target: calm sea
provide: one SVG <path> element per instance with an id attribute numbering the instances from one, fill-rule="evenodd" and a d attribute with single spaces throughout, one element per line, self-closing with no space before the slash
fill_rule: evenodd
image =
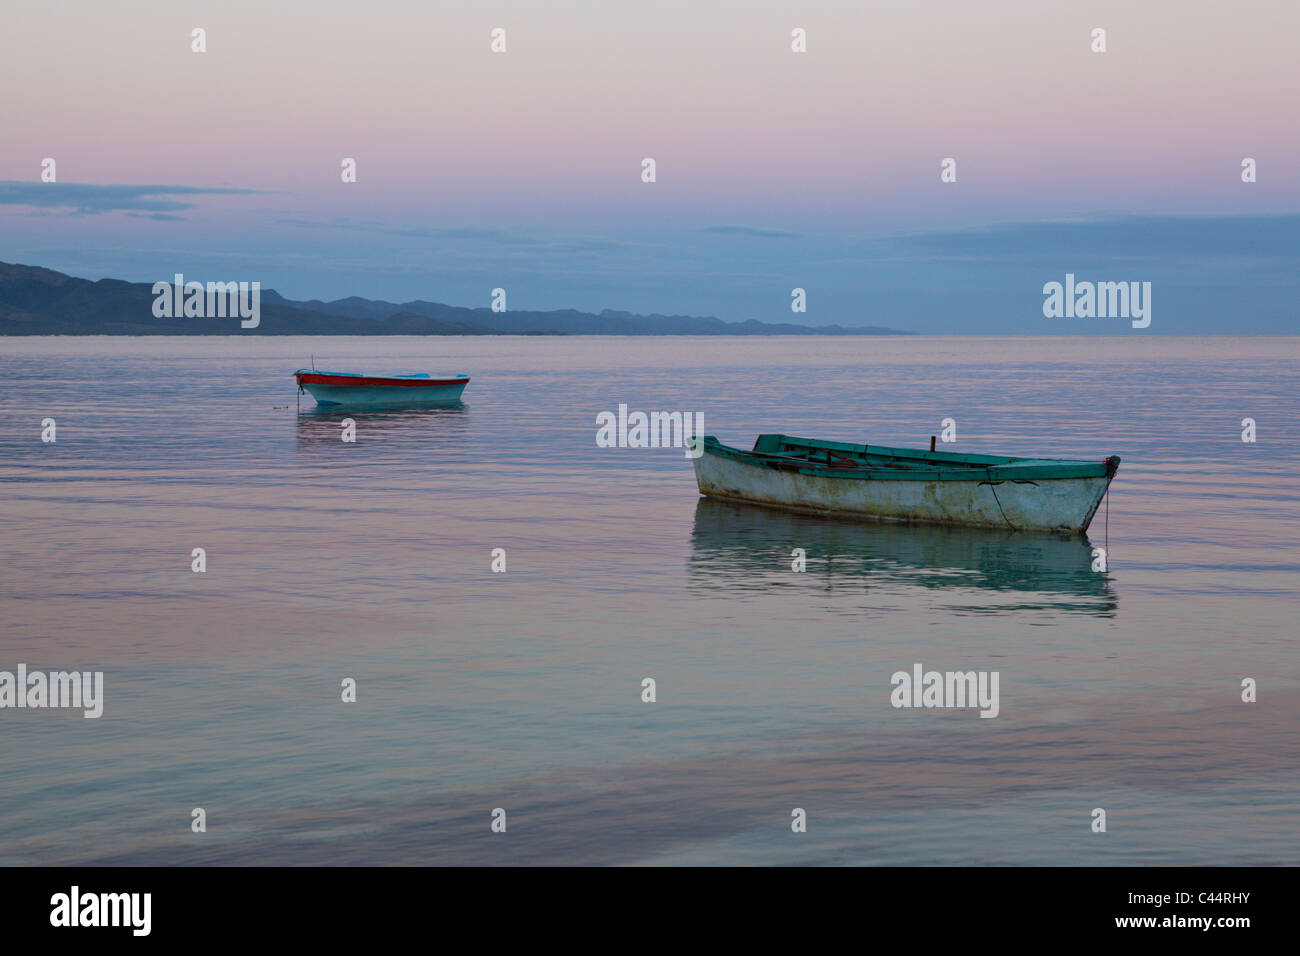
<path id="1" fill-rule="evenodd" d="M 1100 338 L 0 338 L 0 670 L 103 670 L 106 704 L 97 721 L 68 710 L 0 710 L 0 863 L 648 864 L 1300 864 L 1300 652 L 1297 647 L 1300 504 L 1300 339 L 1133 336 Z M 920 448 L 953 417 L 960 451 L 1124 460 L 1088 539 L 845 523 L 700 500 L 681 449 L 598 449 L 595 416 L 619 406 L 702 412 L 707 432 L 745 447 L 762 431 Z M 292 372 L 314 359 L 322 369 L 470 372 L 463 408 L 355 414 L 356 443 L 340 441 L 342 415 L 297 410 Z M 928 670 L 998 670 L 1001 714 L 890 707 L 890 674 L 919 662 Z M 1109 572 L 1091 572 L 1092 548 L 1109 545 Z M 1258 681 L 1258 702 L 1240 701 L 1245 677 Z M 1106 809 L 1107 833 L 1091 832 L 1093 808 Z M 807 833 L 791 832 L 793 808 L 807 811 Z M 207 572 L 191 572 L 192 549 L 206 549 Z M 506 809 L 507 832 L 491 832 L 493 808 Z M 792 549 L 806 549 L 807 572 L 791 571 Z M 191 810 L 202 807 L 208 832 L 191 832 Z M 340 700 L 343 679 L 356 679 L 357 702 Z M 44 418 L 56 419 L 57 442 L 41 442 Z M 1258 441 L 1242 442 L 1242 419 L 1257 422 Z M 645 677 L 656 680 L 657 702 L 641 701 Z M 496 548 L 505 549 L 507 572 L 490 571 Z"/>

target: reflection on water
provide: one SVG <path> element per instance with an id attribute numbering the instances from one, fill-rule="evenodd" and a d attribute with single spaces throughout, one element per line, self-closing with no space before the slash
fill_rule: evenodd
<path id="1" fill-rule="evenodd" d="M 807 559 L 806 574 L 829 589 L 893 585 L 957 591 L 968 589 L 1019 592 L 1014 609 L 1048 609 L 1103 616 L 1114 615 L 1118 605 L 1107 574 L 1091 571 L 1093 546 L 1086 537 L 1014 532 L 1008 530 L 860 521 L 798 514 L 759 506 L 701 498 L 696 507 L 689 568 L 691 587 L 766 591 L 774 587 L 802 584 L 791 572 L 792 549 L 803 548 Z M 999 604 L 997 610 L 1006 612 L 1008 604 Z"/>
<path id="2" fill-rule="evenodd" d="M 369 444 L 386 455 L 406 447 L 428 448 L 435 445 L 453 445 L 463 443 L 467 436 L 469 406 L 462 402 L 452 405 L 429 407 L 350 409 L 336 405 L 315 407 L 301 412 L 297 415 L 296 436 L 298 453 L 316 454 L 325 446 L 341 445 L 344 426 L 349 421 L 355 425 L 355 444 Z"/>

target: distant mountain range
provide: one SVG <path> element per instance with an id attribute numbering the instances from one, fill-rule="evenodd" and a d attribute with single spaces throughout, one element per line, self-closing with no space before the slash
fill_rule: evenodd
<path id="1" fill-rule="evenodd" d="M 914 334 L 881 327 L 804 326 L 784 323 L 727 322 L 711 317 L 644 315 L 608 310 L 595 314 L 573 310 L 494 312 L 487 308 L 470 309 L 421 300 L 399 303 L 353 297 L 330 301 L 292 301 L 267 288 L 260 291 L 260 321 L 256 328 L 242 329 L 238 318 L 155 317 L 152 283 L 132 283 L 114 279 L 86 280 L 39 267 L 0 263 L 0 335 L 219 335 L 242 334 L 281 335 L 533 335 L 556 334 L 637 335 L 849 335 Z"/>

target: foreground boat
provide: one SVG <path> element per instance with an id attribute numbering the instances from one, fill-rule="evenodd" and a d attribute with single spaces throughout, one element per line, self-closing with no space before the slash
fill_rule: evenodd
<path id="1" fill-rule="evenodd" d="M 756 503 L 802 512 L 891 520 L 1081 533 L 1087 529 L 1121 461 L 1117 455 L 1100 462 L 948 453 L 823 441 L 768 434 L 759 436 L 751 452 L 723 445 L 713 436 L 704 436 L 702 453 L 694 460 L 699 492 L 711 497 Z"/>
<path id="2" fill-rule="evenodd" d="M 470 379 L 464 374 L 435 378 L 426 373 L 389 376 L 368 376 L 360 373 L 320 371 L 313 369 L 299 369 L 294 374 L 299 388 L 308 390 L 320 405 L 372 406 L 400 406 L 404 407 L 449 405 L 457 403 Z"/>

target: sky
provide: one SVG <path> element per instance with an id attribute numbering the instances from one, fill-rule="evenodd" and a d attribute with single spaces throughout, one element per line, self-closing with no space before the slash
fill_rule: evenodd
<path id="1" fill-rule="evenodd" d="M 1043 316 L 1043 284 L 1074 274 L 1079 280 L 1152 282 L 1152 333 L 1296 332 L 1300 282 L 1300 71 L 1293 52 L 1300 16 L 1296 0 L 1066 2 L 1062 0 L 831 2 L 406 0 L 212 3 L 66 0 L 7 9 L 0 60 L 0 258 L 93 278 L 255 280 L 291 298 L 365 297 L 483 306 L 501 286 L 512 309 L 581 308 L 969 333 L 1122 332 L 1127 322 Z M 807 313 L 791 313 L 791 289 L 806 289 Z M 356 182 L 341 181 L 343 158 L 356 159 Z M 806 30 L 806 53 L 791 51 L 793 29 Z M 941 182 L 941 162 L 956 160 L 956 182 Z M 1242 182 L 1243 158 L 1255 159 L 1257 181 Z M 42 182 L 43 159 L 55 159 L 57 182 Z M 194 28 L 206 31 L 206 53 L 191 51 Z M 493 29 L 505 29 L 506 52 L 491 51 Z M 1106 30 L 1106 52 L 1092 52 L 1094 28 Z M 645 157 L 656 160 L 655 182 L 641 181 Z"/>

